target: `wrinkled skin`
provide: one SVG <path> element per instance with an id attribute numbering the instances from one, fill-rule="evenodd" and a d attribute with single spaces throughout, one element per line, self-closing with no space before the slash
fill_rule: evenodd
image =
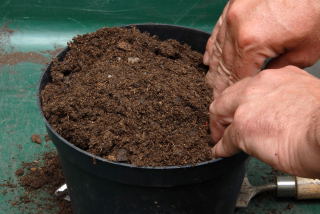
<path id="1" fill-rule="evenodd" d="M 231 0 L 225 8 L 223 13 L 217 23 L 207 43 L 206 51 L 204 57 L 204 64 L 209 65 L 209 71 L 206 78 L 209 85 L 214 88 L 214 95 L 217 96 L 227 87 L 242 78 L 254 75 L 260 70 L 266 59 L 274 58 L 269 64 L 267 68 L 279 68 L 288 65 L 294 65 L 301 68 L 309 66 L 315 63 L 320 58 L 320 5 L 318 0 L 305 0 L 301 1 L 279 0 Z"/>
<path id="2" fill-rule="evenodd" d="M 228 157 L 237 153 L 241 150 L 263 161 L 277 169 L 295 175 L 320 178 L 320 84 L 320 80 L 300 69 L 293 66 L 288 66 L 280 69 L 265 70 L 253 77 L 248 77 L 227 88 L 210 106 L 210 113 L 213 118 L 210 125 L 213 139 L 218 142 L 213 149 L 213 153 L 215 157 Z"/>
<path id="3" fill-rule="evenodd" d="M 242 150 L 247 153 L 269 164 L 275 168 L 294 175 L 320 178 L 320 145 L 319 141 L 320 125 L 320 80 L 299 69 L 313 65 L 320 57 L 320 5 L 317 0 L 292 1 L 286 0 L 231 0 L 225 8 L 208 41 L 204 58 L 204 63 L 209 65 L 209 71 L 206 77 L 207 83 L 213 88 L 215 101 L 210 105 L 210 125 L 212 137 L 217 144 L 213 149 L 214 157 L 228 157 Z M 267 59 L 272 59 L 267 66 L 268 69 L 258 73 Z"/>

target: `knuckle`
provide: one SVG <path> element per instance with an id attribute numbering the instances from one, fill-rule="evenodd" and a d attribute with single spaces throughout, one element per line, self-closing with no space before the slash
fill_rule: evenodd
<path id="1" fill-rule="evenodd" d="M 262 82 L 266 82 L 265 81 L 269 82 L 273 82 L 277 81 L 278 78 L 279 80 L 279 71 L 278 71 L 275 69 L 268 69 L 261 71 L 257 76 L 258 80 Z M 256 83 L 259 84 L 259 83 L 260 82 Z"/>
<path id="2" fill-rule="evenodd" d="M 286 71 L 290 71 L 301 72 L 302 71 L 299 67 L 292 65 L 288 65 L 284 67 L 283 70 Z"/>
<path id="3" fill-rule="evenodd" d="M 298 67 L 291 65 L 284 67 L 283 72 L 286 72 L 287 75 L 294 78 L 292 75 L 294 74 L 298 75 L 309 76 L 310 74 L 306 71 Z"/>
<path id="4" fill-rule="evenodd" d="M 240 12 L 238 8 L 233 6 L 232 8 L 231 6 L 226 15 L 226 21 L 228 25 L 232 24 L 234 22 L 238 19 Z"/>
<path id="5" fill-rule="evenodd" d="M 305 71 L 293 65 L 288 65 L 284 67 L 279 69 L 267 69 L 262 71 L 257 75 L 257 79 L 256 84 L 260 85 L 265 83 L 267 82 L 280 83 L 285 81 L 292 76 L 292 72 L 300 73 L 302 74 L 306 73 Z M 288 78 L 283 78 L 286 77 Z"/>
<path id="6" fill-rule="evenodd" d="M 261 71 L 258 76 L 261 78 L 263 78 L 263 79 L 271 77 L 271 76 L 275 75 L 275 69 L 268 69 Z"/>
<path id="7" fill-rule="evenodd" d="M 256 31 L 252 27 L 242 26 L 239 30 L 237 39 L 236 41 L 239 48 L 240 49 L 247 49 L 249 46 L 250 48 L 254 47 L 254 48 L 263 46 L 263 41 L 262 39 Z"/>
<path id="8" fill-rule="evenodd" d="M 256 43 L 257 39 L 255 35 L 252 33 L 248 33 L 243 30 L 243 31 L 239 33 L 238 40 L 237 42 L 240 49 L 244 49 Z"/>

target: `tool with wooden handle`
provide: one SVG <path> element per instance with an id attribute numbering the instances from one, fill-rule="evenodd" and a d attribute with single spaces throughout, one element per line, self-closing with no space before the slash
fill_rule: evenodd
<path id="1" fill-rule="evenodd" d="M 247 177 L 245 177 L 239 194 L 236 206 L 240 208 L 243 207 L 247 207 L 251 199 L 258 194 L 269 191 L 275 191 L 278 197 L 293 197 L 300 200 L 305 199 L 320 199 L 320 179 L 312 179 L 290 176 L 277 176 L 275 181 L 277 182 L 259 186 L 252 186 L 249 181 Z"/>

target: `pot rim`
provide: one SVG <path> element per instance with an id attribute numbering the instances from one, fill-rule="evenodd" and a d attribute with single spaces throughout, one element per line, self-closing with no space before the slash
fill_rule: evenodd
<path id="1" fill-rule="evenodd" d="M 45 75 L 53 62 L 51 61 L 46 67 L 45 71 L 41 74 L 37 89 L 37 104 L 40 111 L 41 115 L 44 120 L 45 124 L 50 131 L 55 134 L 58 139 L 68 146 L 80 153 L 84 155 L 88 156 L 93 159 L 98 160 L 104 163 L 109 164 L 116 166 L 132 168 L 141 169 L 163 170 L 186 169 L 191 168 L 198 167 L 210 164 L 219 163 L 228 158 L 220 158 L 194 164 L 183 165 L 173 166 L 137 166 L 130 164 L 110 161 L 106 159 L 96 155 L 90 153 L 76 146 L 65 139 L 53 129 L 49 123 L 44 115 L 41 103 L 41 93 L 42 89 L 41 84 Z M 210 35 L 210 34 L 204 31 L 188 27 L 176 25 L 167 24 L 151 23 L 137 23 L 139 24 L 134 24 L 115 26 L 111 27 L 119 27 L 142 26 L 150 25 L 157 26 L 162 26 L 176 28 L 185 29 L 189 30 L 196 31 Z M 57 54 L 54 58 L 58 56 L 67 50 L 68 46 Z"/>

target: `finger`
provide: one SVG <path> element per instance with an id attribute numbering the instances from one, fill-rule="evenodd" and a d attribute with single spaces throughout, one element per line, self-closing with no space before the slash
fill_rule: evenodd
<path id="1" fill-rule="evenodd" d="M 243 100 L 244 96 L 244 92 L 249 85 L 251 84 L 252 78 L 253 77 L 247 77 L 224 90 L 222 94 L 215 99 L 210 106 L 210 114 L 215 115 L 217 119 L 218 118 L 223 121 L 226 121 L 230 123 L 232 122 L 230 118 L 233 118 L 234 114 L 236 110 Z"/>
<path id="2" fill-rule="evenodd" d="M 221 27 L 223 20 L 222 21 L 222 16 L 220 16 L 218 21 L 214 28 L 212 33 L 208 40 L 206 45 L 206 49 L 203 58 L 203 62 L 205 65 L 209 65 L 210 61 L 210 56 L 212 56 L 212 52 L 213 52 L 212 48 L 214 48 L 214 44 L 216 40 L 217 35 Z"/>
<path id="3" fill-rule="evenodd" d="M 218 142 L 221 138 L 223 135 L 225 128 L 225 127 L 221 121 L 215 115 L 211 114 L 210 115 L 210 128 L 211 138 L 212 138 L 214 142 Z"/>
<path id="4" fill-rule="evenodd" d="M 224 44 L 225 40 L 225 36 L 227 29 L 227 24 L 224 18 L 225 18 L 225 14 L 223 14 L 222 18 L 222 22 L 218 32 L 217 33 L 215 40 L 213 42 L 211 50 L 211 58 L 213 58 L 215 56 L 218 60 L 219 63 L 221 60 L 222 52 L 222 48 Z M 216 64 L 209 63 L 210 67 L 215 67 L 218 65 Z M 225 13 L 227 13 L 227 8 L 225 8 Z"/>
<path id="5" fill-rule="evenodd" d="M 215 41 L 216 43 L 217 36 L 225 19 L 225 17 L 229 7 L 229 2 L 228 2 L 224 9 L 223 13 L 222 14 L 219 18 L 215 26 L 209 39 L 208 40 L 206 47 L 206 50 L 203 58 L 203 62 L 205 65 L 209 65 L 212 55 L 213 50 L 211 49 L 215 48 L 214 45 Z"/>
<path id="6" fill-rule="evenodd" d="M 216 97 L 220 94 L 221 94 L 224 89 L 228 87 L 232 83 L 229 81 L 233 81 L 233 78 L 230 78 L 233 76 L 231 71 L 227 69 L 226 68 L 223 63 L 222 56 L 223 55 L 230 54 L 228 53 L 224 53 L 221 48 L 218 41 L 212 45 L 214 46 L 212 49 L 212 53 L 209 70 L 206 76 L 206 81 L 209 86 L 214 89 L 214 97 Z"/>
<path id="7" fill-rule="evenodd" d="M 224 45 L 222 49 L 222 55 L 220 65 L 222 69 L 224 75 L 228 77 L 228 81 L 227 86 L 229 86 L 238 81 L 240 79 L 239 78 L 234 71 L 238 68 L 235 68 L 234 66 L 234 62 L 236 54 L 235 45 L 234 39 L 230 31 L 226 31 Z"/>
<path id="8" fill-rule="evenodd" d="M 214 99 L 219 96 L 222 92 L 229 84 L 229 80 L 228 76 L 224 75 L 224 73 L 220 64 L 217 58 L 215 58 L 213 63 L 215 64 L 214 66 L 210 66 L 208 73 L 206 75 L 206 82 L 209 86 L 209 87 L 213 88 L 213 95 Z"/>
<path id="9" fill-rule="evenodd" d="M 209 87 L 214 89 L 217 84 L 219 84 L 218 78 L 219 79 L 217 72 L 218 60 L 218 56 L 212 56 L 210 60 L 210 64 L 209 69 L 205 77 L 205 81 L 206 83 Z"/>
<path id="10" fill-rule="evenodd" d="M 247 78 L 234 85 L 228 88 L 219 96 L 215 97 L 214 101 L 210 105 L 209 109 L 210 119 L 210 126 L 211 136 L 214 142 L 218 142 L 221 138 L 227 126 L 232 123 L 234 114 L 241 102 L 241 97 L 242 92 L 248 84 L 251 78 Z"/>
<path id="11" fill-rule="evenodd" d="M 223 17 L 223 21 L 219 30 L 216 36 L 216 40 L 213 42 L 217 43 L 216 46 L 219 50 L 221 54 L 222 52 L 222 48 L 224 44 L 226 31 L 227 31 L 227 23 Z"/>
<path id="12" fill-rule="evenodd" d="M 248 76 L 252 76 L 258 73 L 262 68 L 266 60 L 278 56 L 277 50 L 271 48 L 265 44 L 264 40 L 258 38 L 263 37 L 258 34 L 254 36 L 250 36 L 238 35 L 237 32 L 231 32 L 233 43 L 233 54 L 234 52 L 233 61 L 226 66 L 231 67 L 234 74 L 238 79 L 241 79 Z M 225 59 L 227 62 L 229 60 Z M 229 28 L 234 29 L 235 28 Z"/>
<path id="13" fill-rule="evenodd" d="M 278 151 L 280 151 L 278 147 L 280 145 L 275 136 L 267 133 L 264 133 L 262 123 L 263 125 L 262 119 L 259 120 L 259 117 L 261 117 L 261 113 L 255 114 L 250 113 L 255 111 L 253 109 L 257 108 L 256 105 L 251 105 L 241 104 L 243 112 L 249 112 L 245 115 L 249 116 L 249 118 L 237 118 L 236 115 L 233 117 L 233 121 L 231 123 L 224 131 L 223 136 L 217 144 L 212 148 L 212 152 L 215 158 L 232 156 L 240 151 L 243 151 L 248 154 L 274 167 L 279 165 L 279 156 Z M 238 112 L 238 116 L 243 115 L 243 113 L 239 113 L 240 106 L 235 110 Z M 254 128 L 258 131 L 252 131 L 252 127 L 256 127 Z"/>
<path id="14" fill-rule="evenodd" d="M 264 56 L 266 55 L 261 55 L 258 50 L 253 50 L 252 52 L 244 53 L 240 55 L 236 54 L 234 59 L 233 66 L 235 67 L 234 72 L 234 76 L 235 74 L 236 78 L 241 79 L 245 77 L 252 76 L 258 73 L 261 69 L 264 63 L 264 62 L 268 57 Z"/>
<path id="15" fill-rule="evenodd" d="M 250 136 L 242 134 L 247 131 L 238 129 L 232 124 L 226 128 L 224 132 L 223 136 L 220 140 L 212 149 L 212 153 L 215 158 L 225 157 L 229 157 L 238 153 L 242 151 L 274 167 L 279 168 L 279 154 L 277 153 L 278 149 L 276 142 L 276 139 L 272 138 L 263 138 L 262 137 L 263 141 L 261 140 L 261 136 Z"/>
<path id="16" fill-rule="evenodd" d="M 294 65 L 298 67 L 303 68 L 308 67 L 316 63 L 318 59 L 318 56 L 314 54 L 315 55 L 311 55 L 304 53 L 300 53 L 293 51 L 289 51 L 291 52 L 287 52 L 273 59 L 268 63 L 267 68 L 271 69 L 275 69 L 284 67 L 288 65 Z"/>
<path id="17" fill-rule="evenodd" d="M 242 101 L 242 95 L 244 90 L 251 80 L 253 78 L 245 78 L 234 85 L 226 89 L 220 96 L 216 97 L 214 101 L 211 104 L 209 108 L 210 118 L 210 124 L 211 136 L 214 142 L 218 142 L 221 138 L 224 132 L 226 127 L 233 122 L 234 113 Z"/>
<path id="18" fill-rule="evenodd" d="M 226 31 L 226 16 L 228 12 L 230 5 L 230 3 L 228 2 L 224 9 L 223 14 L 222 12 L 221 19 L 220 28 L 216 35 L 214 36 L 216 37 L 215 41 L 218 41 L 221 45 L 223 41 L 223 37 L 219 38 L 219 36 L 222 36 Z"/>
<path id="19" fill-rule="evenodd" d="M 238 140 L 238 135 L 236 134 L 232 124 L 231 125 L 227 127 L 224 133 L 223 137 L 212 149 L 212 153 L 215 159 L 216 158 L 225 157 L 229 157 L 238 153 L 241 151 L 237 144 Z"/>
<path id="20" fill-rule="evenodd" d="M 240 79 L 235 75 L 234 71 L 233 64 L 235 52 L 234 47 L 234 43 L 229 31 L 225 32 L 225 37 L 223 49 L 220 56 L 216 60 L 214 68 L 216 68 L 215 72 L 210 71 L 208 72 L 207 77 L 208 81 L 210 84 L 213 89 L 214 87 L 214 98 L 218 97 L 222 92 L 224 89 L 238 81 Z M 217 41 L 216 45 L 218 45 L 219 44 Z"/>

